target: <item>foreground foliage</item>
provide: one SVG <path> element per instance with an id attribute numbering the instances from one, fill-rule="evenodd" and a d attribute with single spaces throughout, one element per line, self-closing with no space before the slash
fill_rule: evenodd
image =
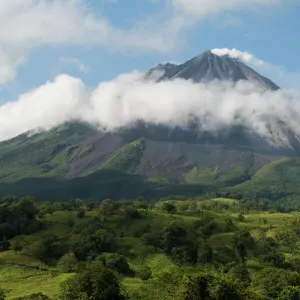
<path id="1" fill-rule="evenodd" d="M 35 202 L 33 198 L 22 198 L 8 197 L 1 200 L 0 211 L 0 228 L 10 228 L 2 231 L 0 259 L 0 299 L 90 299 L 170 299 L 174 300 L 195 299 L 221 300 L 225 299 L 299 299 L 300 277 L 300 214 L 295 212 L 287 214 L 279 213 L 262 201 L 249 201 L 224 198 L 177 200 L 170 200 L 147 204 L 143 199 L 114 201 L 107 199 L 101 202 L 73 200 L 65 202 Z"/>

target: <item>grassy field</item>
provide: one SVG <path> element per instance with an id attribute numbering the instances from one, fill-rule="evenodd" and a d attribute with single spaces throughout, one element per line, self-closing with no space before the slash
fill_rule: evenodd
<path id="1" fill-rule="evenodd" d="M 138 140 L 137 140 L 125 146 L 120 150 L 116 153 L 111 156 L 108 160 L 101 165 L 100 169 L 107 169 L 116 170 L 128 173 L 134 173 L 136 169 L 140 162 L 140 160 L 144 150 L 144 145 L 142 141 Z"/>
<path id="2" fill-rule="evenodd" d="M 161 210 L 162 203 L 157 203 L 152 210 L 142 211 L 143 217 L 138 219 L 129 219 L 121 215 L 108 216 L 105 227 L 114 230 L 116 234 L 115 243 L 116 252 L 125 256 L 133 270 L 137 271 L 144 266 L 148 266 L 152 273 L 152 278 L 145 282 L 136 277 L 122 277 L 122 287 L 134 300 L 142 290 L 149 295 L 149 299 L 159 299 L 160 295 L 164 292 L 155 288 L 157 282 L 166 276 L 178 276 L 184 274 L 191 274 L 196 271 L 198 267 L 179 266 L 172 259 L 161 252 L 151 247 L 145 247 L 140 239 L 136 235 L 137 230 L 147 224 L 151 225 L 155 228 L 161 228 L 174 221 L 187 227 L 191 226 L 196 221 L 205 218 L 213 217 L 220 229 L 224 228 L 226 219 L 231 218 L 236 228 L 240 229 L 247 228 L 255 238 L 262 230 L 269 236 L 275 236 L 277 232 L 290 226 L 291 220 L 300 217 L 300 212 L 288 214 L 261 212 L 255 212 L 244 215 L 245 221 L 237 221 L 238 213 L 235 209 L 237 200 L 222 198 L 206 200 L 191 200 L 187 201 L 173 200 L 167 201 L 176 205 L 179 212 L 171 215 Z M 45 225 L 45 230 L 27 236 L 17 237 L 13 240 L 21 240 L 25 246 L 23 251 L 17 253 L 10 251 L 0 253 L 0 286 L 7 291 L 7 299 L 11 299 L 36 292 L 41 292 L 56 300 L 60 285 L 64 280 L 73 275 L 60 272 L 54 264 L 48 265 L 30 255 L 29 249 L 42 238 L 55 234 L 67 242 L 71 242 L 73 237 L 71 233 L 74 227 L 92 219 L 97 215 L 96 211 L 88 211 L 83 219 L 78 219 L 75 211 L 58 211 L 42 219 Z M 232 249 L 232 240 L 233 232 L 224 232 L 220 231 L 209 238 L 207 242 L 213 250 L 215 259 L 225 263 L 237 259 Z M 252 257 L 246 262 L 250 272 L 255 272 L 262 267 L 261 262 Z M 288 260 L 290 254 L 283 248 L 283 252 Z M 124 237 L 120 237 L 121 232 L 125 233 Z M 72 226 L 69 225 L 72 219 Z M 208 205 L 213 205 L 213 209 Z"/>

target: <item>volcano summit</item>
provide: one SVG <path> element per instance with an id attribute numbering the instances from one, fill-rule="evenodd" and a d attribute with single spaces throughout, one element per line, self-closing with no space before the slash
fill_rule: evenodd
<path id="1" fill-rule="evenodd" d="M 275 90 L 273 91 L 280 89 L 277 85 L 267 78 L 261 75 L 249 67 L 240 60 L 229 55 L 215 55 L 213 50 L 209 50 L 200 55 L 195 57 L 188 61 L 180 65 L 170 64 L 159 65 L 149 72 L 160 71 L 164 73 L 158 80 L 166 80 L 181 79 L 192 80 L 197 83 L 202 82 L 210 82 L 214 80 L 229 81 L 237 82 L 243 80 L 251 81 L 264 89 Z"/>

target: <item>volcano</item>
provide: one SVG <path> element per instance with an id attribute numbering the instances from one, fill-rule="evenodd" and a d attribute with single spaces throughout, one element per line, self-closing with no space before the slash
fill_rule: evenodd
<path id="1" fill-rule="evenodd" d="M 47 132 L 32 134 L 23 134 L 10 140 L 0 143 L 0 194 L 33 195 L 58 199 L 73 197 L 89 198 L 93 196 L 102 197 L 121 197 L 142 195 L 153 195 L 153 189 L 166 192 L 170 186 L 177 187 L 189 185 L 205 191 L 218 188 L 231 187 L 248 182 L 259 170 L 281 159 L 298 157 L 300 137 L 282 120 L 271 120 L 269 128 L 274 144 L 255 133 L 250 132 L 242 126 L 232 126 L 213 133 L 207 132 L 192 123 L 190 128 L 171 127 L 166 124 L 149 124 L 142 121 L 129 128 L 123 128 L 116 132 L 99 131 L 89 125 L 76 122 L 64 124 Z M 237 83 L 241 81 L 250 81 L 263 90 L 277 91 L 279 87 L 269 79 L 261 75 L 239 60 L 228 55 L 220 56 L 208 51 L 180 65 L 172 64 L 160 64 L 145 73 L 147 78 L 156 78 L 157 82 L 181 79 L 204 84 L 216 80 Z"/>
<path id="2" fill-rule="evenodd" d="M 241 61 L 228 55 L 221 56 L 214 54 L 211 50 L 203 53 L 180 65 L 170 64 L 160 64 L 151 70 L 150 69 L 150 74 L 156 71 L 160 71 L 164 73 L 159 79 L 159 81 L 164 80 L 170 80 L 179 79 L 192 80 L 197 83 L 202 82 L 210 82 L 216 80 L 237 82 L 243 80 L 250 81 L 264 89 L 273 90 L 277 90 L 280 88 L 269 79 L 261 75 L 249 67 Z"/>

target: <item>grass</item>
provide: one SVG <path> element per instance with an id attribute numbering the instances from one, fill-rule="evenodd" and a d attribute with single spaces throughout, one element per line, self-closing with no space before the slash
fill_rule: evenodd
<path id="1" fill-rule="evenodd" d="M 201 219 L 202 215 L 199 210 L 203 202 L 210 203 L 211 200 L 190 200 L 186 201 L 168 200 L 178 206 L 187 204 L 196 211 L 187 210 L 171 216 L 161 210 L 161 203 L 158 203 L 154 209 L 147 211 L 141 210 L 142 217 L 137 219 L 128 219 L 122 214 L 108 216 L 105 222 L 105 228 L 110 229 L 116 232 L 115 245 L 114 251 L 124 255 L 127 259 L 132 269 L 137 271 L 143 266 L 148 266 L 152 273 L 152 278 L 145 282 L 136 277 L 122 277 L 122 286 L 128 294 L 133 295 L 133 299 L 139 299 L 137 295 L 141 293 L 149 295 L 149 299 L 159 299 L 165 291 L 156 290 L 156 283 L 166 276 L 180 276 L 198 271 L 199 267 L 176 265 L 173 260 L 162 252 L 151 247 L 145 247 L 140 238 L 136 237 L 136 230 L 149 223 L 155 230 L 160 230 L 174 220 L 187 228 L 191 227 L 195 221 Z M 0 286 L 8 291 L 8 299 L 36 292 L 41 292 L 57 300 L 60 283 L 73 274 L 65 274 L 56 269 L 55 264 L 48 266 L 29 255 L 26 249 L 17 254 L 11 251 L 0 253 Z M 245 214 L 245 222 L 239 222 L 236 218 L 238 214 L 235 210 L 234 199 L 217 198 L 212 200 L 222 204 L 228 204 L 227 208 L 220 210 L 204 210 L 203 219 L 213 215 L 215 221 L 218 225 L 218 231 L 209 238 L 207 242 L 213 250 L 214 259 L 220 262 L 227 263 L 238 260 L 238 256 L 233 250 L 232 240 L 233 232 L 224 232 L 225 220 L 230 217 L 238 229 L 248 228 L 256 239 L 260 230 L 266 231 L 267 236 L 275 236 L 276 232 L 283 230 L 291 224 L 292 219 L 300 217 L 300 212 L 288 214 L 261 212 Z M 78 219 L 75 211 L 58 211 L 42 219 L 46 225 L 45 229 L 37 233 L 22 237 L 24 245 L 33 245 L 42 238 L 54 234 L 60 237 L 66 242 L 72 241 L 71 229 L 68 224 L 68 220 L 72 219 L 76 225 L 83 224 L 97 215 L 95 211 L 87 212 L 83 219 Z M 253 257 L 246 261 L 251 274 L 263 267 L 262 263 Z M 288 261 L 298 258 L 290 255 L 285 253 Z M 121 232 L 125 233 L 124 238 L 119 237 Z M 262 223 L 261 219 L 267 220 L 267 224 Z M 200 241 L 200 247 L 204 245 L 204 241 Z"/>
<path id="2" fill-rule="evenodd" d="M 218 202 L 219 203 L 225 204 L 232 205 L 236 202 L 237 202 L 236 200 L 227 198 L 215 198 L 211 200 Z"/>
<path id="3" fill-rule="evenodd" d="M 101 165 L 100 169 L 110 169 L 124 172 L 129 173 L 135 173 L 135 171 L 140 162 L 144 149 L 144 145 L 143 141 L 139 140 L 137 140 L 123 147 L 123 148 L 113 155 L 106 161 Z"/>
<path id="4" fill-rule="evenodd" d="M 17 140 L 9 141 L 5 143 L 0 143 L 0 149 L 1 153 L 0 158 L 0 177 L 2 182 L 13 182 L 25 178 L 47 176 L 59 176 L 65 174 L 66 156 L 63 150 L 65 146 L 63 142 L 64 137 L 53 133 L 42 133 L 20 141 L 17 144 Z"/>
<path id="5" fill-rule="evenodd" d="M 12 139 L 0 143 L 0 178 L 1 182 L 14 182 L 26 178 L 34 178 L 47 176 L 50 177 L 64 177 L 66 174 L 67 159 L 68 153 L 68 148 L 74 140 L 83 134 L 89 135 L 92 129 L 82 124 L 68 124 L 70 125 L 63 130 L 57 128 L 47 131 L 29 135 L 27 134 L 23 134 Z"/>
<path id="6" fill-rule="evenodd" d="M 195 167 L 184 175 L 186 184 L 199 184 L 221 186 L 219 187 L 234 185 L 244 181 L 248 178 L 247 171 L 248 173 L 248 167 L 244 166 L 240 166 L 230 171 L 224 172 L 220 172 L 219 168 L 211 169 L 200 170 L 196 167 Z"/>
<path id="7" fill-rule="evenodd" d="M 46 271 L 42 271 L 37 269 L 33 269 L 11 265 L 0 265 L 0 284 L 7 292 L 7 299 L 11 299 L 27 295 L 34 293 L 42 292 L 46 295 L 52 299 L 57 299 L 57 297 L 61 283 L 73 274 L 52 274 Z"/>
<path id="8" fill-rule="evenodd" d="M 153 176 L 153 177 L 148 178 L 148 181 L 152 183 L 156 183 L 161 185 L 165 185 L 169 184 L 169 182 L 168 178 L 161 177 L 157 176 Z"/>
<path id="9" fill-rule="evenodd" d="M 298 195 L 300 191 L 300 183 L 299 179 L 300 173 L 300 159 L 285 158 L 270 163 L 264 166 L 255 173 L 253 177 L 249 180 L 242 183 L 231 189 L 238 192 L 250 194 L 270 199 L 279 199 L 291 195 Z"/>
<path id="10" fill-rule="evenodd" d="M 217 178 L 219 170 L 216 167 L 213 171 L 212 169 L 200 170 L 196 167 L 195 167 L 185 175 L 185 182 L 188 184 L 212 184 Z"/>

